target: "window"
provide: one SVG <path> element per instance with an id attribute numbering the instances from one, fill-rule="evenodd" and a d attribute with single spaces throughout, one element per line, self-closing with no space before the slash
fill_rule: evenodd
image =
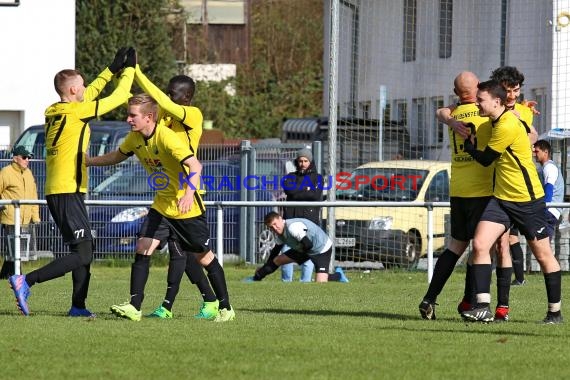
<path id="1" fill-rule="evenodd" d="M 443 170 L 437 173 L 434 177 L 430 183 L 425 195 L 425 201 L 430 202 L 428 201 L 437 202 L 442 202 L 449 201 L 449 177 L 447 171 Z"/>
<path id="2" fill-rule="evenodd" d="M 361 118 L 366 119 L 370 119 L 371 117 L 371 102 L 369 101 L 367 102 L 361 102 L 360 105 L 360 110 Z"/>
<path id="3" fill-rule="evenodd" d="M 402 125 L 407 125 L 407 104 L 406 100 L 396 100 L 395 102 L 395 106 L 394 106 L 396 113 L 395 118 L 398 122 L 402 122 L 404 124 Z"/>
<path id="4" fill-rule="evenodd" d="M 439 9 L 439 58 L 447 58 L 451 57 L 452 49 L 452 30 L 453 0 L 440 0 Z"/>
<path id="5" fill-rule="evenodd" d="M 403 61 L 407 62 L 416 61 L 416 40 L 417 18 L 417 0 L 404 0 L 403 32 Z"/>
<path id="6" fill-rule="evenodd" d="M 432 141 L 436 144 L 442 144 L 444 141 L 444 136 L 446 128 L 445 124 L 442 123 L 437 119 L 436 114 L 437 109 L 444 107 L 443 97 L 433 97 L 431 100 L 431 105 L 433 117 L 432 120 L 435 126 L 430 129 L 434 132 L 432 137 Z"/>
<path id="7" fill-rule="evenodd" d="M 245 24 L 245 0 L 180 0 L 179 2 L 185 9 L 187 16 L 187 24 L 200 24 L 204 23 L 213 24 Z"/>
<path id="8" fill-rule="evenodd" d="M 427 135 L 429 127 L 426 124 L 426 103 L 424 98 L 417 98 L 412 100 L 412 125 L 417 137 L 417 144 L 421 146 L 429 145 L 429 136 Z"/>

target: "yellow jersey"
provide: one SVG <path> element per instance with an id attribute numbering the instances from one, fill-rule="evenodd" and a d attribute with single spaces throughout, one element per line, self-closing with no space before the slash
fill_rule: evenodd
<path id="1" fill-rule="evenodd" d="M 98 100 L 94 99 L 111 79 L 113 75 L 107 67 L 85 90 L 83 102 L 60 102 L 50 105 L 45 112 L 46 179 L 45 186 L 45 195 L 77 192 L 86 193 L 88 181 L 85 158 L 89 144 L 90 134 L 89 121 L 111 111 L 126 102 L 130 95 L 130 89 L 134 76 L 134 68 L 128 67 L 123 70 L 116 88 L 110 96 Z"/>
<path id="2" fill-rule="evenodd" d="M 138 132 L 130 132 L 119 148 L 120 152 L 129 156 L 135 154 L 149 175 L 148 182 L 156 193 L 151 207 L 165 217 L 176 219 L 185 219 L 202 215 L 206 210 L 198 190 L 194 194 L 194 202 L 190 212 L 183 214 L 179 214 L 178 201 L 184 194 L 191 175 L 187 166 L 182 163 L 194 155 L 186 144 L 180 140 L 177 134 L 161 123 L 157 124 L 151 136 L 147 137 Z"/>
<path id="3" fill-rule="evenodd" d="M 451 152 L 451 163 L 450 196 L 457 197 L 467 197 L 465 198 L 491 196 L 493 193 L 493 174 L 494 166 L 492 165 L 485 167 L 476 162 L 469 154 L 464 151 L 464 139 L 449 127 L 449 132 Z M 473 127 L 472 134 L 475 133 L 475 148 L 482 151 L 487 145 L 491 137 L 492 129 L 492 125 L 489 118 L 479 116 L 479 110 L 475 103 L 466 103 L 458 105 L 452 112 L 451 115 L 456 120 L 466 123 L 472 123 Z"/>
<path id="4" fill-rule="evenodd" d="M 544 197 L 544 191 L 533 160 L 531 146 L 526 130 L 517 116 L 506 110 L 493 124 L 492 135 L 488 147 L 502 155 L 495 162 L 495 179 L 494 196 L 503 200 L 515 202 L 526 202 Z"/>

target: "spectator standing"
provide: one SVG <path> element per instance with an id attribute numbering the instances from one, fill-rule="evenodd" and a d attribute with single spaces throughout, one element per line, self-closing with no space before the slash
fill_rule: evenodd
<path id="1" fill-rule="evenodd" d="M 296 171 L 289 173 L 285 179 L 283 185 L 284 191 L 286 195 L 286 201 L 322 201 L 322 186 L 319 186 L 319 176 L 313 162 L 313 158 L 311 150 L 305 148 L 298 151 L 296 157 L 295 162 Z M 321 225 L 321 208 L 312 206 L 305 207 L 297 206 L 289 206 L 284 208 L 284 219 L 299 218 L 307 219 L 317 225 Z M 314 265 L 311 260 L 308 260 L 300 265 L 301 273 L 300 282 L 311 282 Z M 286 282 L 292 281 L 294 276 L 294 263 L 286 264 L 281 267 L 282 280 Z"/>
<path id="2" fill-rule="evenodd" d="M 33 174 L 29 168 L 29 161 L 34 155 L 23 146 L 16 146 L 12 152 L 12 162 L 0 170 L 0 199 L 4 200 L 27 199 L 27 200 L 38 199 L 37 188 Z M 5 205 L 0 212 L 0 221 L 5 242 L 4 246 L 5 254 L 14 252 L 13 240 L 9 239 L 9 236 L 14 236 L 15 232 L 14 227 L 15 221 L 14 206 L 10 205 Z M 20 205 L 20 213 L 21 233 L 33 235 L 29 224 L 36 224 L 40 222 L 39 209 L 39 205 Z M 6 256 L 5 260 L 0 271 L 0 278 L 5 279 L 15 274 L 15 263 Z"/>

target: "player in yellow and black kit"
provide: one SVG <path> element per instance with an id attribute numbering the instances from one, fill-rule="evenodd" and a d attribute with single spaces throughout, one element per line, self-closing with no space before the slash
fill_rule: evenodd
<path id="1" fill-rule="evenodd" d="M 506 109 L 506 91 L 498 81 L 491 80 L 478 84 L 477 102 L 481 116 L 489 116 L 494 124 L 490 141 L 484 151 L 475 149 L 472 138 L 465 141 L 465 150 L 478 162 L 485 167 L 495 163 L 495 182 L 493 196 L 482 215 L 473 240 L 473 269 L 477 305 L 472 309 L 461 314 L 467 320 L 487 322 L 494 320 L 489 308 L 490 300 L 491 265 L 490 250 L 494 241 L 513 225 L 524 235 L 544 274 L 548 303 L 548 312 L 543 322 L 549 324 L 561 323 L 561 273 L 559 264 L 552 252 L 548 237 L 545 212 L 544 192 L 532 158 L 532 153 L 527 132 L 516 115 Z"/>
<path id="2" fill-rule="evenodd" d="M 518 102 L 525 77 L 516 67 L 510 66 L 503 66 L 493 71 L 490 78 L 502 84 L 505 89 L 507 94 L 506 103 L 506 108 L 510 110 L 517 115 L 529 134 L 530 144 L 534 144 L 538 138 L 538 134 L 533 125 L 534 112 L 531 108 Z M 524 274 L 524 255 L 520 243 L 518 230 L 515 228 L 511 228 L 509 238 L 510 252 L 512 256 L 512 266 L 515 277 L 511 285 L 522 285 L 525 283 Z M 504 277 L 503 282 L 510 281 L 512 273 L 505 273 L 501 276 Z"/>
<path id="3" fill-rule="evenodd" d="M 436 300 L 454 269 L 457 262 L 473 237 L 476 225 L 492 194 L 493 167 L 484 167 L 478 164 L 464 149 L 465 136 L 453 127 L 451 121 L 462 123 L 471 127 L 469 134 L 476 136 L 476 143 L 477 149 L 483 149 L 487 144 L 491 136 L 491 124 L 488 117 L 479 117 L 479 110 L 475 103 L 477 91 L 478 78 L 474 73 L 466 71 L 461 73 L 454 79 L 454 91 L 459 97 L 460 103 L 452 108 L 438 109 L 438 117 L 450 125 L 449 130 L 451 153 L 450 203 L 451 209 L 451 239 L 446 249 L 439 257 L 434 268 L 433 276 L 427 291 L 418 308 L 423 319 L 436 319 L 435 308 Z M 464 299 L 459 306 L 460 311 L 471 308 L 472 288 L 471 273 L 468 269 L 466 279 Z M 448 116 L 446 110 L 450 111 Z"/>
<path id="4" fill-rule="evenodd" d="M 166 94 L 149 80 L 137 64 L 135 74 L 135 79 L 138 85 L 148 94 L 157 101 L 159 107 L 158 120 L 176 133 L 182 141 L 186 143 L 192 153 L 197 156 L 198 148 L 203 129 L 202 130 L 203 117 L 200 109 L 190 105 L 195 91 L 195 84 L 192 78 L 185 75 L 176 75 L 170 79 L 167 88 Z M 201 265 L 197 262 L 194 254 L 190 252 L 183 252 L 174 232 L 168 240 L 170 259 L 168 268 L 167 287 L 165 297 L 161 305 L 148 316 L 160 318 L 172 318 L 172 309 L 184 271 L 192 283 L 196 285 L 203 299 L 202 307 L 194 317 L 211 320 L 217 316 L 219 307 L 219 299 L 212 288 L 208 279 L 205 275 Z"/>
<path id="5" fill-rule="evenodd" d="M 29 288 L 35 284 L 54 279 L 72 271 L 73 286 L 72 305 L 68 315 L 73 316 L 95 316 L 86 308 L 85 301 L 87 297 L 90 278 L 90 264 L 92 260 L 93 239 L 84 200 L 88 182 L 85 158 L 90 137 L 89 121 L 111 111 L 125 102 L 130 95 L 130 88 L 133 81 L 136 56 L 134 49 L 120 48 L 112 64 L 101 73 L 89 86 L 85 87 L 82 74 L 76 70 L 63 70 L 56 74 L 54 81 L 55 89 L 62 100 L 50 106 L 45 110 L 46 162 L 47 176 L 45 186 L 46 199 L 50 212 L 64 239 L 69 244 L 71 254 L 56 259 L 44 266 L 26 275 L 16 275 L 11 277 L 9 281 L 17 299 L 18 306 L 24 315 L 29 315 L 27 300 L 30 293 Z M 110 96 L 97 100 L 99 93 L 111 79 L 113 75 L 119 72 L 124 67 L 117 87 Z"/>
<path id="6" fill-rule="evenodd" d="M 186 143 L 180 140 L 178 135 L 161 122 L 157 124 L 158 105 L 148 94 L 140 94 L 129 99 L 128 118 L 132 130 L 118 150 L 102 156 L 88 158 L 88 166 L 103 166 L 117 164 L 134 154 L 152 177 L 160 176 L 169 184 L 164 188 L 157 190 L 151 209 L 140 231 L 131 276 L 130 301 L 120 305 L 112 305 L 111 310 L 115 315 L 137 321 L 141 319 L 141 308 L 144 297 L 144 290 L 148 277 L 150 257 L 159 244 L 169 238 L 173 230 L 176 234 L 182 250 L 195 253 L 197 260 L 206 270 L 214 288 L 221 299 L 219 303 L 220 310 L 214 320 L 218 322 L 232 321 L 236 315 L 230 304 L 224 271 L 209 247 L 209 235 L 205 215 L 205 208 L 198 191 L 202 166 Z"/>

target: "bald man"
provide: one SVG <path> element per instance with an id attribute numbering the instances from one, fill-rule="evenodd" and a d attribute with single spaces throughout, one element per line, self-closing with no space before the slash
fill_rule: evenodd
<path id="1" fill-rule="evenodd" d="M 475 74 L 467 70 L 458 74 L 454 81 L 454 92 L 459 98 L 459 102 L 454 105 L 437 110 L 438 119 L 448 125 L 451 151 L 450 214 L 451 238 L 446 249 L 439 257 L 436 263 L 432 279 L 427 291 L 419 306 L 421 317 L 429 320 L 436 319 L 435 308 L 437 298 L 451 274 L 458 260 L 464 252 L 473 236 L 478 221 L 493 193 L 492 182 L 493 166 L 484 167 L 476 162 L 464 149 L 464 139 L 471 135 L 475 135 L 475 147 L 482 151 L 486 146 L 491 136 L 492 126 L 488 117 L 480 117 L 476 103 L 477 87 L 479 80 Z M 469 269 L 467 272 L 464 299 L 457 308 L 460 313 L 471 308 L 472 290 L 472 280 Z"/>

